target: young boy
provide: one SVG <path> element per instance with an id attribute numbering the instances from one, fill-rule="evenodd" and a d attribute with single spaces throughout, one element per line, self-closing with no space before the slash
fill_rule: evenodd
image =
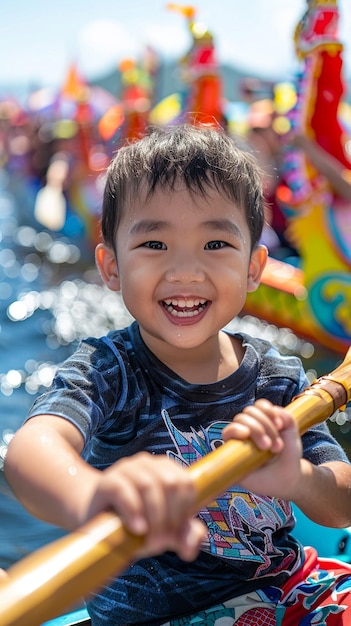
<path id="1" fill-rule="evenodd" d="M 290 500 L 318 523 L 342 527 L 351 524 L 351 468 L 343 451 L 324 425 L 313 428 L 300 439 L 292 417 L 283 408 L 308 384 L 300 362 L 296 357 L 282 357 L 268 342 L 221 330 L 242 310 L 247 292 L 257 289 L 266 260 L 267 250 L 259 244 L 263 223 L 263 203 L 260 173 L 254 159 L 219 129 L 184 125 L 154 132 L 140 141 L 119 149 L 108 170 L 103 204 L 102 225 L 103 242 L 97 246 L 96 259 L 102 278 L 112 291 L 121 291 L 126 306 L 136 321 L 129 327 L 98 339 L 88 338 L 59 369 L 51 389 L 35 401 L 26 422 L 11 441 L 6 461 L 5 473 L 17 496 L 35 515 L 71 530 L 103 509 L 114 508 L 133 533 L 148 533 L 147 551 L 125 573 L 87 600 L 93 625 L 162 624 L 210 624 L 223 617 L 226 624 L 258 623 L 257 610 L 262 624 L 298 624 L 297 616 L 311 613 L 323 602 L 316 555 L 307 560 L 302 546 L 291 534 L 294 524 Z M 202 530 L 185 513 L 195 495 L 183 469 L 230 437 L 245 439 L 251 436 L 258 446 L 276 452 L 274 460 L 230 489 L 198 514 L 208 529 L 200 553 L 193 562 L 182 562 L 195 556 Z M 347 609 L 341 603 L 332 578 L 325 587 L 331 616 L 340 611 L 340 625 Z M 323 608 L 321 622 L 315 615 L 313 624 L 325 624 L 329 613 Z M 314 583 L 305 584 L 305 578 L 313 569 Z M 153 558 L 141 558 L 166 549 L 170 550 Z"/>

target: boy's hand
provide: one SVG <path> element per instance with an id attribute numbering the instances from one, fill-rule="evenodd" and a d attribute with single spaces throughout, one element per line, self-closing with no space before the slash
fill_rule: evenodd
<path id="1" fill-rule="evenodd" d="M 251 438 L 257 447 L 263 450 L 270 450 L 274 455 L 272 460 L 243 479 L 240 483 L 243 487 L 256 493 L 289 500 L 293 500 L 302 476 L 301 469 L 302 444 L 296 423 L 291 414 L 282 407 L 276 406 L 267 400 L 262 399 L 245 408 L 242 413 L 236 415 L 232 423 L 225 427 L 222 434 L 224 440 L 232 439 L 245 440 Z"/>
<path id="2" fill-rule="evenodd" d="M 102 510 L 114 508 L 128 530 L 135 535 L 146 535 L 146 541 L 138 558 L 158 554 L 168 550 L 174 551 L 184 560 L 193 560 L 197 556 L 201 543 L 205 537 L 205 526 L 188 512 L 194 510 L 195 490 L 190 477 L 184 469 L 163 455 L 153 455 L 143 452 L 117 462 L 102 473 L 100 482 L 92 501 L 89 518 Z"/>

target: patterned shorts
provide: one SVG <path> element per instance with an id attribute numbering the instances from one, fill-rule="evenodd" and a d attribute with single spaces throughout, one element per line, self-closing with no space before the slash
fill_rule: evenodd
<path id="1" fill-rule="evenodd" d="M 192 615 L 172 620 L 163 626 L 322 626 L 351 626 L 351 565 L 338 560 L 318 558 L 316 551 L 312 548 L 305 548 L 306 560 L 303 567 L 289 579 L 283 589 L 271 588 L 234 599 Z M 272 598 L 280 598 L 273 602 Z"/>

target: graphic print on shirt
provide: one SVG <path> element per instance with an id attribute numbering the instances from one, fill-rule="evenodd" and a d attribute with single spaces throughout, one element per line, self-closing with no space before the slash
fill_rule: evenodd
<path id="1" fill-rule="evenodd" d="M 257 576 L 264 575 L 266 571 L 272 570 L 272 558 L 276 556 L 285 570 L 284 561 L 288 564 L 297 557 L 292 551 L 284 554 L 272 541 L 272 535 L 286 524 L 291 516 L 291 505 L 287 502 L 247 492 L 239 486 L 235 486 L 200 511 L 199 516 L 207 526 L 209 530 L 208 537 L 203 549 L 208 552 L 227 558 L 254 562 Z M 188 433 L 181 432 L 173 424 L 166 409 L 161 411 L 163 419 L 178 452 L 167 451 L 168 457 L 187 467 L 224 443 L 220 434 L 227 422 L 216 422 L 198 432 L 193 429 Z"/>

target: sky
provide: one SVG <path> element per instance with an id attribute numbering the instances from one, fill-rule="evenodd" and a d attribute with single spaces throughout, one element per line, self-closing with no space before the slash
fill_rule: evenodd
<path id="1" fill-rule="evenodd" d="M 0 94 L 3 86 L 24 85 L 29 89 L 44 86 L 59 86 L 63 82 L 70 64 L 75 62 L 81 74 L 88 80 L 111 73 L 122 59 L 140 57 L 146 45 L 151 45 L 164 58 L 180 58 L 190 46 L 190 39 L 185 20 L 181 15 L 167 9 L 167 0 L 55 0 L 0 0 Z M 292 36 L 296 24 L 306 9 L 306 0 L 198 0 L 192 4 L 197 10 L 197 19 L 205 24 L 213 34 L 219 61 L 231 64 L 251 73 L 274 80 L 290 80 L 297 68 Z M 345 69 L 351 76 L 351 0 L 339 0 L 341 38 L 345 47 L 344 57 Z"/>

